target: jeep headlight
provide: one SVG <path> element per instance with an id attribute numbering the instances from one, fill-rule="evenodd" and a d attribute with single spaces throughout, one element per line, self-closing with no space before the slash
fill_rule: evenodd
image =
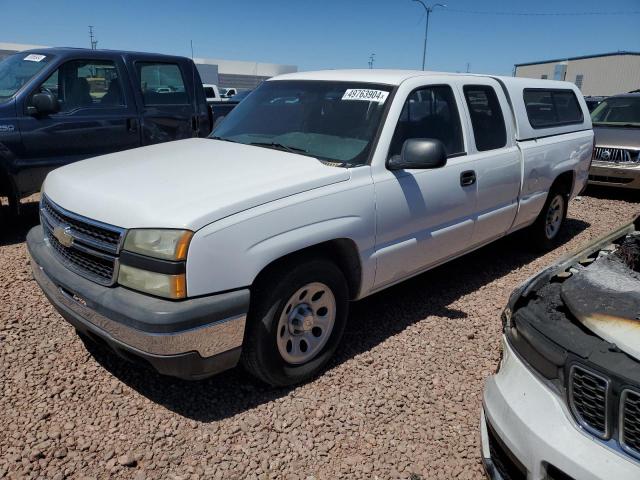
<path id="1" fill-rule="evenodd" d="M 132 229 L 127 234 L 124 244 L 124 250 L 159 259 L 177 261 L 186 260 L 188 247 L 194 232 L 188 230 L 166 229 Z"/>

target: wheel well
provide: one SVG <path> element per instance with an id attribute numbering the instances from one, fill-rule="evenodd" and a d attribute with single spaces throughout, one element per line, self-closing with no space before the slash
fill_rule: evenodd
<path id="1" fill-rule="evenodd" d="M 349 289 L 349 295 L 351 299 L 355 298 L 359 293 L 361 284 L 362 270 L 359 253 L 356 244 L 350 239 L 343 238 L 329 241 L 318 244 L 290 253 L 285 256 L 275 260 L 263 268 L 254 280 L 254 284 L 258 283 L 276 269 L 280 269 L 288 264 L 301 261 L 312 257 L 319 258 L 325 258 L 335 262 L 342 272 L 347 282 Z"/>
<path id="2" fill-rule="evenodd" d="M 551 189 L 557 188 L 560 192 L 570 195 L 573 189 L 574 181 L 574 171 L 567 171 L 557 176 L 551 187 Z"/>

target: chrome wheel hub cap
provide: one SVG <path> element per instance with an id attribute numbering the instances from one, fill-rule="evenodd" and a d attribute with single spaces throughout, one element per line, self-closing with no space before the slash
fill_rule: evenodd
<path id="1" fill-rule="evenodd" d="M 545 226 L 545 233 L 548 239 L 553 239 L 557 234 L 560 229 L 564 211 L 564 198 L 560 195 L 556 195 L 551 202 L 547 212 Z"/>
<path id="2" fill-rule="evenodd" d="M 336 315 L 336 302 L 333 293 L 324 283 L 314 282 L 304 286 L 296 291 L 285 304 L 279 319 L 276 335 L 278 351 L 284 360 L 288 363 L 296 365 L 305 363 L 313 359 L 322 349 L 326 344 L 331 335 Z"/>

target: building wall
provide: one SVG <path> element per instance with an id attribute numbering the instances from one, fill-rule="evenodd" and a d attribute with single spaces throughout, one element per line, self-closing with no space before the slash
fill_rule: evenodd
<path id="1" fill-rule="evenodd" d="M 611 95 L 619 93 L 624 93 L 640 88 L 640 55 L 622 55 L 570 61 L 568 66 L 566 80 L 575 82 L 576 76 L 582 74 L 583 78 L 582 92 L 586 95 Z"/>
<path id="2" fill-rule="evenodd" d="M 543 78 L 543 75 L 547 75 L 547 79 L 553 79 L 554 67 L 555 63 L 546 63 L 542 64 L 529 65 L 521 66 L 517 66 L 516 69 L 515 76 L 517 77 L 534 78 L 539 79 Z"/>
<path id="3" fill-rule="evenodd" d="M 553 80 L 555 68 L 558 63 L 567 63 L 565 80 L 575 83 L 578 75 L 583 75 L 581 90 L 585 95 L 605 96 L 628 92 L 640 88 L 640 55 L 612 55 L 608 56 L 571 60 L 564 62 L 553 62 L 530 65 L 516 66 L 515 76 L 540 79 L 544 75 Z"/>

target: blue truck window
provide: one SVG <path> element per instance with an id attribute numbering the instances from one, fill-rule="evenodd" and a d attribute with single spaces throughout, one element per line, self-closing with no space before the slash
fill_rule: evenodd
<path id="1" fill-rule="evenodd" d="M 41 89 L 47 89 L 57 96 L 61 112 L 71 111 L 80 108 L 106 108 L 124 105 L 124 98 L 116 65 L 111 61 L 103 61 L 73 60 L 62 65 L 41 85 Z"/>
<path id="2" fill-rule="evenodd" d="M 145 105 L 189 105 L 189 101 L 181 71 L 178 65 L 166 63 L 144 62 L 137 63 L 140 79 L 141 89 Z"/>

